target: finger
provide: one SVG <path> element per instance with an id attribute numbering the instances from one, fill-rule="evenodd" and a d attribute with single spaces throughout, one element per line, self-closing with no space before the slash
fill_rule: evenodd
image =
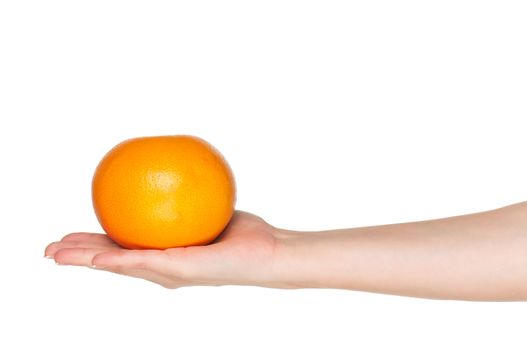
<path id="1" fill-rule="evenodd" d="M 168 266 L 172 263 L 167 255 L 163 251 L 157 250 L 129 250 L 121 249 L 123 250 L 108 251 L 101 253 L 94 257 L 92 264 L 98 267 L 105 268 L 104 267 L 126 269 L 142 269 L 154 271 L 158 273 L 167 273 L 166 268 Z"/>
<path id="2" fill-rule="evenodd" d="M 91 233 L 78 232 L 76 233 L 72 233 L 68 234 L 61 239 L 62 242 L 66 241 L 89 242 L 97 242 L 101 244 L 112 245 L 117 245 L 109 236 L 105 234 Z"/>
<path id="3" fill-rule="evenodd" d="M 92 261 L 94 256 L 101 253 L 108 251 L 108 248 L 95 248 L 78 247 L 74 248 L 64 248 L 59 250 L 55 252 L 54 257 L 57 264 L 64 265 L 68 265 L 83 266 L 92 267 Z"/>
<path id="4" fill-rule="evenodd" d="M 109 251 L 107 249 L 87 248 L 81 247 L 79 248 L 65 248 L 58 250 L 55 254 L 55 261 L 61 265 L 68 265 L 94 267 L 92 262 L 95 255 L 107 252 Z M 140 268 L 131 269 L 119 267 L 107 267 L 103 270 L 120 274 L 143 279 L 153 282 L 168 288 L 177 288 L 182 283 L 177 283 L 177 279 L 172 279 L 167 276 L 160 274 L 156 272 Z"/>
<path id="5" fill-rule="evenodd" d="M 175 278 L 158 273 L 150 270 L 138 269 L 125 269 L 118 267 L 99 267 L 95 266 L 95 268 L 114 273 L 126 276 L 142 279 L 158 284 L 166 288 L 174 289 L 189 284 Z"/>
<path id="6" fill-rule="evenodd" d="M 121 250 L 119 251 L 109 251 L 101 253 L 95 256 L 92 261 L 92 266 L 95 268 L 133 277 L 144 279 L 161 285 L 167 288 L 176 288 L 185 285 L 189 285 L 189 283 L 179 278 L 171 272 L 167 273 L 167 267 L 174 263 L 163 251 L 155 250 Z"/>
<path id="7" fill-rule="evenodd" d="M 102 253 L 93 258 L 92 264 L 97 267 L 106 268 L 117 268 L 123 270 L 141 269 L 150 271 L 177 279 L 189 281 L 193 279 L 192 264 L 186 264 L 184 253 L 186 248 L 173 248 L 169 250 L 113 250 Z"/>
<path id="8" fill-rule="evenodd" d="M 103 242 L 89 242 L 67 241 L 60 241 L 58 242 L 54 242 L 48 245 L 45 250 L 45 256 L 49 258 L 53 258 L 55 253 L 60 249 L 71 248 L 77 248 L 75 247 L 84 248 L 90 248 L 109 249 L 118 248 L 115 246 L 109 245 Z"/>

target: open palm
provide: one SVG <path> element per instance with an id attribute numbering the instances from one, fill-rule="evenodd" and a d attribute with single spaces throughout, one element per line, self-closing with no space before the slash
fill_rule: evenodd
<path id="1" fill-rule="evenodd" d="M 85 266 L 145 279 L 169 288 L 193 285 L 254 284 L 265 280 L 271 275 L 278 245 L 278 230 L 257 216 L 244 212 L 236 211 L 227 228 L 211 245 L 175 248 L 163 250 L 131 250 L 120 247 L 105 234 L 91 233 L 74 233 L 66 235 L 61 241 L 52 243 L 46 248 L 45 255 L 54 259 L 59 264 Z"/>

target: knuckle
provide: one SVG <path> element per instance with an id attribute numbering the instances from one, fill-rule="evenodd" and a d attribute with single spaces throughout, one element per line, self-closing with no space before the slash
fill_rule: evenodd
<path id="1" fill-rule="evenodd" d="M 149 265 L 148 263 L 142 260 L 138 260 L 140 261 L 137 261 L 132 264 L 132 268 L 144 270 L 150 270 Z"/>
<path id="2" fill-rule="evenodd" d="M 73 232 L 75 233 L 70 233 L 64 236 L 61 241 L 70 241 L 80 239 L 78 238 L 82 237 L 83 233 L 77 232 Z"/>

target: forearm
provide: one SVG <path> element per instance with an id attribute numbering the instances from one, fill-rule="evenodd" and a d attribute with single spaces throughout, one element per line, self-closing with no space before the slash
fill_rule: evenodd
<path id="1" fill-rule="evenodd" d="M 290 288 L 303 287 L 340 288 L 420 297 L 448 299 L 493 300 L 527 300 L 527 202 L 485 212 L 427 221 L 330 231 L 303 233 L 281 230 L 278 235 L 280 242 L 279 257 L 274 267 L 277 285 Z"/>

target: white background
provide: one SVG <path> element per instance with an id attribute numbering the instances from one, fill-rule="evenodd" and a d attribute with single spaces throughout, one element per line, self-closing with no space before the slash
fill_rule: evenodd
<path id="1" fill-rule="evenodd" d="M 72 231 L 100 231 L 90 201 L 90 180 L 97 162 L 109 148 L 126 138 L 145 135 L 194 134 L 205 138 L 222 151 L 235 171 L 238 187 L 238 208 L 257 213 L 274 225 L 294 229 L 326 229 L 419 220 L 490 209 L 527 199 L 526 131 L 527 101 L 527 9 L 524 1 L 229 1 L 0 1 L 0 151 L 1 254 L 0 349 L 52 348 L 57 349 L 313 349 L 428 348 L 525 349 L 526 303 L 479 303 L 425 300 L 337 290 L 274 290 L 251 287 L 197 287 L 169 290 L 147 282 L 84 268 L 58 266 L 42 257 L 46 245 Z"/>

